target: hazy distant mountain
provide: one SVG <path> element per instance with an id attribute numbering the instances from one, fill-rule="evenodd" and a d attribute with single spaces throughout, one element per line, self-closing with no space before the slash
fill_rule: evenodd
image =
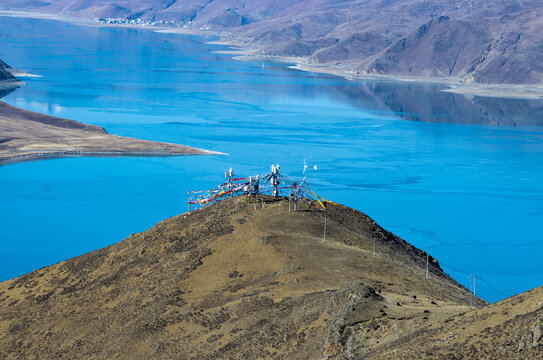
<path id="1" fill-rule="evenodd" d="M 254 48 L 264 49 L 268 54 L 311 57 L 312 61 L 319 63 L 341 63 L 362 73 L 372 73 L 451 77 L 486 83 L 543 83 L 543 77 L 543 2 L 539 0 L 499 0 L 491 1 L 457 0 L 273 0 L 20 0 L 3 0 L 0 9 L 23 10 L 69 15 L 86 18 L 105 17 L 134 18 L 175 21 L 179 25 L 190 22 L 190 26 L 207 26 L 213 31 L 227 32 Z"/>

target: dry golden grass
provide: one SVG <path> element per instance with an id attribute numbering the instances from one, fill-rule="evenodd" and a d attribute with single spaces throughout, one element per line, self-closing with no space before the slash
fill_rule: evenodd
<path id="1" fill-rule="evenodd" d="M 517 320 L 541 307 L 541 302 L 534 300 L 542 291 L 499 305 L 484 306 L 484 301 L 476 299 L 476 308 L 469 308 L 469 292 L 442 272 L 436 261 L 431 258 L 429 280 L 425 279 L 426 254 L 380 227 L 363 213 L 341 206 L 330 206 L 326 213 L 302 206 L 295 212 L 289 212 L 287 200 L 266 198 L 257 204 L 237 196 L 192 213 L 165 220 L 145 232 L 133 235 L 119 243 L 0 284 L 0 358 L 13 359 L 108 358 L 131 359 L 167 359 L 354 358 L 467 358 L 475 353 L 479 359 L 500 344 L 484 337 L 488 327 L 497 329 L 509 320 L 520 336 L 529 331 L 530 317 L 524 323 Z M 510 337 L 513 348 L 519 345 L 516 336 L 504 331 L 503 338 Z M 323 216 L 327 216 L 327 239 L 323 242 Z M 377 255 L 373 258 L 373 237 L 377 239 Z"/>

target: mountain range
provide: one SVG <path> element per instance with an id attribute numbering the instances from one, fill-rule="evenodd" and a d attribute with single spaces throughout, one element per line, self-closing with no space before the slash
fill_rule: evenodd
<path id="1" fill-rule="evenodd" d="M 101 0 L 4 0 L 0 6 L 4 10 L 20 10 L 82 18 L 92 20 L 96 18 L 139 19 L 149 21 L 164 21 L 175 22 L 174 26 L 185 26 L 195 29 L 205 29 L 222 35 L 231 42 L 272 55 L 306 57 L 311 63 L 340 65 L 357 74 L 381 74 L 452 79 L 466 82 L 510 84 L 541 84 L 543 80 L 543 40 L 540 35 L 543 30 L 543 2 L 536 0 L 507 0 L 485 1 L 463 0 L 288 0 Z"/>

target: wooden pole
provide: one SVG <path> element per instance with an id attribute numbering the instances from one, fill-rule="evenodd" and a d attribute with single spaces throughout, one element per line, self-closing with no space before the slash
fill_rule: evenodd
<path id="1" fill-rule="evenodd" d="M 473 295 L 474 291 L 473 282 L 473 275 L 470 275 L 470 308 L 473 304 Z"/>
<path id="2" fill-rule="evenodd" d="M 324 233 L 323 242 L 326 242 L 326 232 L 327 218 L 325 214 L 324 223 Z"/>

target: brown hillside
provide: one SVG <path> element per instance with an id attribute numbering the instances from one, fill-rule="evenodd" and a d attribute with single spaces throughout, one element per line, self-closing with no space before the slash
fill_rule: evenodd
<path id="1" fill-rule="evenodd" d="M 327 238 L 323 243 L 324 213 L 303 205 L 290 213 L 287 199 L 247 203 L 237 196 L 192 213 L 171 218 L 142 233 L 132 235 L 120 243 L 36 271 L 16 279 L 0 283 L 0 358 L 12 359 L 109 358 L 135 359 L 290 358 L 357 358 L 369 356 L 421 328 L 469 310 L 469 293 L 442 271 L 430 256 L 430 277 L 425 279 L 426 254 L 380 227 L 363 213 L 341 206 L 331 206 L 327 212 Z M 374 259 L 372 236 L 376 238 L 376 255 Z"/>

